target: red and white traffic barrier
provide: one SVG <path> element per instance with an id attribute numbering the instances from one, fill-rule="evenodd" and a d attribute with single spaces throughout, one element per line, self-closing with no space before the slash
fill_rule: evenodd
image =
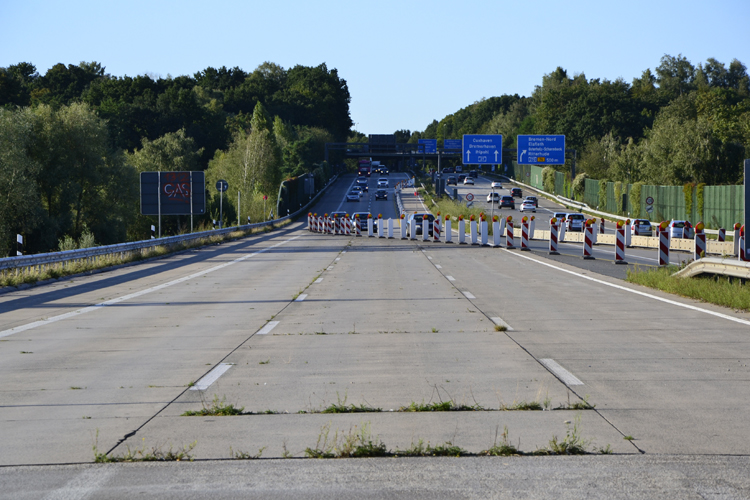
<path id="1" fill-rule="evenodd" d="M 445 243 L 452 243 L 452 231 L 451 227 L 452 223 L 450 216 L 446 214 L 445 217 Z"/>
<path id="2" fill-rule="evenodd" d="M 433 241 L 436 242 L 440 242 L 440 236 L 441 230 L 440 221 L 440 217 L 439 212 L 438 214 L 433 222 Z"/>
<path id="3" fill-rule="evenodd" d="M 706 257 L 706 235 L 704 231 L 704 226 L 703 222 L 700 222 L 695 225 L 695 232 L 694 239 L 695 243 L 694 250 L 694 260 L 697 260 Z"/>
<path id="4" fill-rule="evenodd" d="M 354 221 L 356 236 L 362 236 L 361 220 L 358 215 Z"/>
<path id="5" fill-rule="evenodd" d="M 465 237 L 466 236 L 465 229 L 465 221 L 463 218 L 463 216 L 459 216 L 458 227 L 458 243 L 459 245 L 464 244 L 466 244 Z"/>
<path id="6" fill-rule="evenodd" d="M 334 234 L 342 234 L 343 232 L 341 226 L 341 220 L 340 216 L 336 216 L 334 219 Z"/>
<path id="7" fill-rule="evenodd" d="M 719 228 L 718 233 L 717 241 L 720 242 L 725 242 L 726 234 L 726 230 L 723 228 Z"/>
<path id="8" fill-rule="evenodd" d="M 594 259 L 593 254 L 593 247 L 594 229 L 592 225 L 591 220 L 587 220 L 584 225 L 583 257 L 583 259 Z"/>
<path id="9" fill-rule="evenodd" d="M 745 226 L 743 225 L 740 230 L 739 245 L 739 260 L 743 262 L 750 261 L 750 259 L 746 251 L 747 247 L 746 248 Z"/>
<path id="10" fill-rule="evenodd" d="M 313 231 L 312 218 L 312 214 L 310 211 L 308 214 L 308 231 L 312 232 Z"/>
<path id="11" fill-rule="evenodd" d="M 512 218 L 510 215 L 506 220 L 506 249 L 514 249 L 514 240 L 513 223 Z"/>
<path id="12" fill-rule="evenodd" d="M 740 234 L 741 224 L 737 222 L 734 226 L 734 237 L 733 241 L 734 245 L 734 254 L 735 256 L 739 256 L 740 244 Z"/>
<path id="13" fill-rule="evenodd" d="M 617 221 L 616 234 L 615 257 L 615 264 L 628 264 L 625 260 L 625 239 L 626 229 L 622 226 L 622 221 Z"/>
<path id="14" fill-rule="evenodd" d="M 549 254 L 552 255 L 558 255 L 558 230 L 560 226 L 560 222 L 554 217 L 550 222 L 550 227 Z"/>
<path id="15" fill-rule="evenodd" d="M 351 221 L 348 214 L 347 213 L 345 217 L 342 221 L 342 223 L 345 235 L 351 235 L 352 230 Z"/>
<path id="16" fill-rule="evenodd" d="M 605 220 L 603 217 L 600 220 L 599 234 L 604 234 L 605 232 Z"/>
<path id="17" fill-rule="evenodd" d="M 522 219 L 522 223 L 521 228 L 522 228 L 521 235 L 521 251 L 529 251 L 529 224 L 528 219 L 525 215 Z"/>
<path id="18" fill-rule="evenodd" d="M 665 266 L 669 265 L 670 242 L 669 233 L 668 222 L 662 222 L 659 227 L 659 237 L 658 260 L 658 266 Z"/>

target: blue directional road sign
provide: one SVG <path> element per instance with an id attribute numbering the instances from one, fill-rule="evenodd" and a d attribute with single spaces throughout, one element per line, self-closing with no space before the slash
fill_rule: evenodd
<path id="1" fill-rule="evenodd" d="M 462 148 L 462 141 L 458 139 L 445 139 L 443 149 L 446 150 L 461 150 Z"/>
<path id="2" fill-rule="evenodd" d="M 565 135 L 517 135 L 518 164 L 535 165 L 565 165 Z"/>
<path id="3" fill-rule="evenodd" d="M 462 152 L 462 158 L 463 164 L 498 164 L 502 163 L 502 135 L 473 135 L 463 135 Z"/>
<path id="4" fill-rule="evenodd" d="M 437 154 L 437 139 L 418 139 L 418 144 L 424 145 L 424 152 L 428 154 Z"/>

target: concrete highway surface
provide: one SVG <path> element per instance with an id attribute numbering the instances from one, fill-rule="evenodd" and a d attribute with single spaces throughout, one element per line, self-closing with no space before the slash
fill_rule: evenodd
<path id="1" fill-rule="evenodd" d="M 527 252 L 396 239 L 328 235 L 308 232 L 305 218 L 269 233 L 95 274 L 0 294 L 0 498 L 288 498 L 394 498 L 750 498 L 750 366 L 750 315 L 634 286 L 605 271 L 623 266 L 562 255 L 552 261 L 542 250 Z M 508 442 L 526 454 L 549 447 L 552 438 L 581 437 L 588 456 L 448 457 L 301 460 L 307 448 L 341 450 L 347 438 L 363 434 L 393 452 L 451 443 L 474 455 L 501 442 L 507 428 Z M 344 201 L 355 176 L 340 177 L 312 211 L 364 211 L 396 218 L 393 185 L 407 175 L 393 172 L 387 201 L 375 200 L 376 174 L 370 179 L 369 192 L 358 202 Z M 130 454 L 188 450 L 196 463 L 93 464 L 94 448 L 112 459 Z M 245 410 L 238 416 L 181 416 L 186 412 L 230 404 Z M 467 411 L 405 412 L 403 407 L 444 402 L 465 406 Z M 354 413 L 321 413 L 336 404 L 365 411 Z M 421 200 L 404 194 L 407 211 L 421 209 Z M 229 460 L 261 454 L 261 460 Z M 536 402 L 542 410 L 521 411 Z"/>

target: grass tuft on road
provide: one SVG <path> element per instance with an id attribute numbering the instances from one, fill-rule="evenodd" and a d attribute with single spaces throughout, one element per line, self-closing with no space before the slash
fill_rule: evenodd
<path id="1" fill-rule="evenodd" d="M 203 407 L 199 410 L 190 410 L 185 412 L 180 416 L 235 416 L 244 414 L 244 407 L 237 408 L 232 403 L 226 404 L 226 397 L 224 397 L 220 400 L 216 394 L 213 400 L 209 405 L 203 403 Z"/>
<path id="2" fill-rule="evenodd" d="M 672 274 L 679 269 L 675 265 L 664 268 L 641 269 L 637 267 L 632 270 L 628 270 L 626 280 L 629 282 L 709 303 L 731 308 L 737 311 L 750 312 L 750 290 L 739 279 L 731 279 L 724 276 L 698 276 L 690 278 L 676 277 Z"/>

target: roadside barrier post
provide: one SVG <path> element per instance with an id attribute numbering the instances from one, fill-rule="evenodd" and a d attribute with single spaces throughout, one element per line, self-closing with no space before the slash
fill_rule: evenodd
<path id="1" fill-rule="evenodd" d="M 590 219 L 585 221 L 584 226 L 583 256 L 583 259 L 590 260 L 594 259 L 592 253 L 594 229 L 592 219 Z"/>
<path id="2" fill-rule="evenodd" d="M 440 242 L 440 233 L 441 229 L 440 222 L 440 217 L 439 212 L 438 214 L 433 222 L 433 242 Z"/>
<path id="3" fill-rule="evenodd" d="M 734 255 L 739 257 L 740 245 L 740 234 L 741 224 L 737 222 L 734 226 L 734 235 L 733 239 L 734 249 Z"/>
<path id="4" fill-rule="evenodd" d="M 362 229 L 363 223 L 358 214 L 355 218 L 355 226 L 356 236 L 362 236 Z"/>
<path id="5" fill-rule="evenodd" d="M 596 245 L 597 243 L 597 237 L 598 233 L 597 228 L 597 222 L 596 218 L 592 218 L 591 220 L 591 224 L 592 230 L 591 235 L 592 245 Z"/>
<path id="6" fill-rule="evenodd" d="M 313 231 L 312 220 L 312 214 L 310 211 L 308 214 L 308 231 L 312 232 Z"/>
<path id="7" fill-rule="evenodd" d="M 400 232 L 401 238 L 402 240 L 407 238 L 407 227 L 404 214 L 401 214 L 399 220 L 400 228 Z"/>
<path id="8" fill-rule="evenodd" d="M 377 234 L 379 238 L 383 238 L 384 236 L 384 221 L 382 218 L 382 214 L 378 214 L 377 227 Z"/>
<path id="9" fill-rule="evenodd" d="M 388 231 L 387 236 L 389 239 L 393 239 L 394 237 L 394 231 L 393 220 L 394 219 L 390 218 L 388 220 Z"/>
<path id="10" fill-rule="evenodd" d="M 493 247 L 499 247 L 501 243 L 501 236 L 500 223 L 496 214 L 493 218 L 493 227 L 492 225 L 493 233 Z"/>
<path id="11" fill-rule="evenodd" d="M 464 244 L 466 244 L 465 237 L 466 233 L 465 232 L 465 221 L 463 218 L 463 216 L 459 216 L 458 227 L 458 243 L 459 245 Z"/>
<path id="12" fill-rule="evenodd" d="M 600 220 L 600 233 L 603 234 L 605 233 L 605 219 L 602 217 Z"/>
<path id="13" fill-rule="evenodd" d="M 726 234 L 726 230 L 723 228 L 719 228 L 718 230 L 718 234 L 717 241 L 720 242 L 725 242 Z"/>
<path id="14" fill-rule="evenodd" d="M 550 222 L 550 227 L 549 254 L 552 255 L 559 255 L 558 248 L 558 230 L 560 226 L 559 221 L 553 217 Z"/>
<path id="15" fill-rule="evenodd" d="M 506 220 L 506 249 L 514 249 L 514 234 L 512 216 L 508 216 Z"/>
<path id="16" fill-rule="evenodd" d="M 524 216 L 522 219 L 521 230 L 522 228 L 521 235 L 521 251 L 529 251 L 529 224 L 528 217 Z"/>
<path id="17" fill-rule="evenodd" d="M 422 223 L 422 230 L 423 236 L 422 240 L 424 241 L 428 241 L 429 239 L 429 234 L 430 222 L 428 217 L 424 217 Z"/>
<path id="18" fill-rule="evenodd" d="M 628 264 L 625 260 L 625 238 L 626 230 L 622 221 L 617 221 L 616 230 L 615 260 L 615 264 Z"/>
<path id="19" fill-rule="evenodd" d="M 452 223 L 450 216 L 446 214 L 445 217 L 445 243 L 452 243 L 452 231 L 451 227 Z"/>
<path id="20" fill-rule="evenodd" d="M 658 261 L 658 266 L 665 266 L 669 265 L 669 256 L 670 248 L 669 233 L 668 222 L 664 221 L 659 224 L 659 238 Z"/>
<path id="21" fill-rule="evenodd" d="M 480 241 L 482 246 L 488 246 L 488 222 L 483 215 L 480 221 L 481 237 Z"/>
<path id="22" fill-rule="evenodd" d="M 746 243 L 745 230 L 745 226 L 743 225 L 740 230 L 739 245 L 739 261 L 746 262 L 750 260 L 748 257 L 746 250 L 747 250 Z"/>
<path id="23" fill-rule="evenodd" d="M 703 222 L 698 222 L 695 226 L 695 232 L 694 239 L 695 243 L 694 252 L 694 260 L 697 260 L 706 257 L 706 235 L 704 231 L 704 226 Z"/>
<path id="24" fill-rule="evenodd" d="M 566 220 L 563 216 L 560 220 L 559 238 L 559 242 L 564 242 L 565 235 L 566 229 Z"/>
<path id="25" fill-rule="evenodd" d="M 319 216 L 318 219 L 318 232 L 323 233 L 325 233 L 325 225 L 324 218 L 323 216 Z"/>
<path id="26" fill-rule="evenodd" d="M 629 248 L 630 246 L 631 248 L 631 223 L 630 219 L 626 219 L 625 224 L 625 246 Z"/>
<path id="27" fill-rule="evenodd" d="M 332 233 L 331 226 L 331 220 L 326 212 L 324 215 L 325 233 L 328 234 Z"/>
<path id="28" fill-rule="evenodd" d="M 476 245 L 478 244 L 477 235 L 477 221 L 475 220 L 473 214 L 470 218 L 470 233 L 471 243 L 472 245 Z"/>
<path id="29" fill-rule="evenodd" d="M 416 221 L 413 217 L 411 220 L 410 218 L 409 231 L 410 239 L 415 240 L 416 238 Z"/>
<path id="30" fill-rule="evenodd" d="M 529 225 L 529 238 L 530 240 L 534 239 L 535 235 L 535 217 L 533 214 L 530 218 Z"/>
<path id="31" fill-rule="evenodd" d="M 506 218 L 500 216 L 499 221 L 500 225 L 499 229 L 499 233 L 500 237 L 504 236 L 505 235 L 506 227 Z"/>
<path id="32" fill-rule="evenodd" d="M 368 215 L 367 222 L 368 233 L 368 237 L 372 237 L 374 236 L 373 229 L 373 220 L 371 216 L 372 215 Z"/>

